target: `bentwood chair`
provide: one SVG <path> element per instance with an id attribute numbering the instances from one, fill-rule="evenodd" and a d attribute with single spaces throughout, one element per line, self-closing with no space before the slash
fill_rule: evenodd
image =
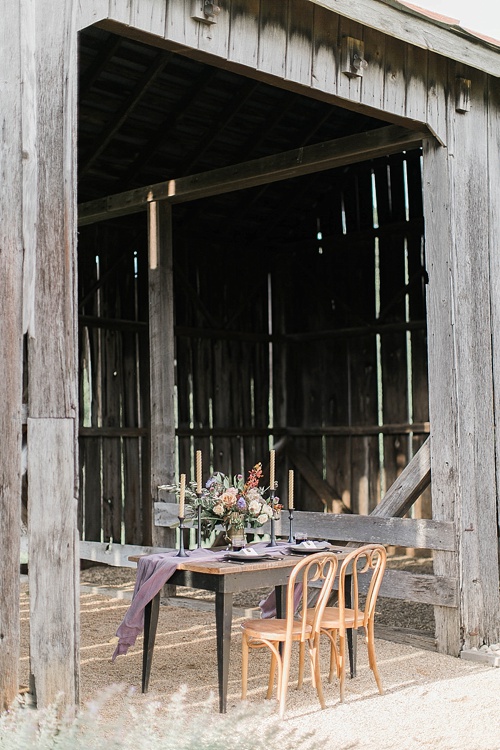
<path id="1" fill-rule="evenodd" d="M 336 555 L 330 552 L 320 552 L 301 559 L 293 568 L 288 582 L 286 600 L 286 617 L 282 619 L 273 618 L 260 620 L 253 619 L 242 622 L 242 701 L 247 695 L 249 649 L 268 648 L 271 652 L 271 663 L 266 699 L 272 698 L 275 674 L 277 668 L 277 698 L 279 702 L 279 712 L 281 719 L 284 714 L 289 679 L 292 645 L 295 641 L 308 646 L 312 673 L 312 680 L 317 692 L 321 707 L 326 708 L 321 682 L 319 660 L 320 623 L 337 572 L 338 562 Z M 315 582 L 322 582 L 314 609 L 307 609 L 309 586 Z M 303 607 L 294 600 L 294 592 L 297 583 L 300 587 Z M 295 608 L 300 613 L 295 616 Z"/>
<path id="2" fill-rule="evenodd" d="M 381 682 L 376 662 L 374 639 L 374 622 L 376 602 L 385 570 L 387 557 L 385 547 L 379 544 L 369 544 L 355 549 L 342 562 L 339 573 L 338 594 L 338 607 L 325 607 L 321 616 L 320 631 L 329 637 L 331 644 L 329 681 L 331 683 L 335 667 L 340 685 L 340 701 L 344 701 L 345 692 L 346 644 L 346 630 L 364 627 L 368 651 L 369 665 L 374 675 L 379 692 L 383 693 Z M 346 576 L 351 577 L 351 608 L 345 607 Z M 310 609 L 305 617 L 309 623 L 316 623 L 316 614 L 314 609 Z M 303 654 L 301 652 L 299 674 L 303 672 Z M 360 603 L 359 593 L 365 594 L 364 604 Z"/>

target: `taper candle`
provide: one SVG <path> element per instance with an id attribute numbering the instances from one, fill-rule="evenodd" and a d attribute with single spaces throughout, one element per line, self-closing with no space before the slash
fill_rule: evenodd
<path id="1" fill-rule="evenodd" d="M 180 486 L 179 509 L 179 517 L 184 518 L 185 500 L 185 491 L 186 475 L 181 473 L 180 478 Z"/>
<path id="2" fill-rule="evenodd" d="M 196 491 L 199 496 L 201 494 L 202 484 L 202 454 L 201 450 L 196 450 L 196 482 L 197 486 Z"/>
<path id="3" fill-rule="evenodd" d="M 294 474 L 293 470 L 289 470 L 289 477 L 288 500 L 288 508 L 293 510 L 294 506 Z"/>
<path id="4" fill-rule="evenodd" d="M 275 451 L 274 449 L 270 451 L 270 482 L 269 487 L 272 492 L 275 488 Z"/>

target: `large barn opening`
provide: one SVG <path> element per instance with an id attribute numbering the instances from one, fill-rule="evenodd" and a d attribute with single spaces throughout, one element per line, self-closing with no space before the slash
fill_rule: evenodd
<path id="1" fill-rule="evenodd" d="M 173 205 L 172 214 L 175 323 L 175 421 L 178 469 L 194 477 L 194 453 L 201 448 L 208 469 L 237 473 L 267 459 L 271 445 L 278 449 L 277 480 L 284 491 L 289 467 L 295 470 L 296 504 L 301 510 L 370 513 L 429 432 L 421 157 L 417 149 Z M 204 172 L 386 127 L 388 123 L 285 88 L 93 27 L 80 33 L 78 155 L 80 204 L 131 189 Z M 80 226 L 78 239 L 80 363 L 80 527 L 85 540 L 150 544 L 151 527 L 149 428 L 148 230 L 145 212 Z M 412 509 L 414 514 L 430 517 L 429 497 L 425 494 Z"/>

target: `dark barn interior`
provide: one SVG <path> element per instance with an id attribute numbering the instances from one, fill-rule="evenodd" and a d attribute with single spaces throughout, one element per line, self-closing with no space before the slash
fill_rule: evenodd
<path id="1" fill-rule="evenodd" d="M 194 450 L 203 450 L 205 473 L 213 469 L 233 474 L 267 461 L 270 446 L 278 448 L 277 477 L 285 498 L 287 469 L 295 469 L 297 507 L 303 510 L 369 513 L 427 436 L 428 418 L 424 250 L 420 150 L 416 150 L 173 206 L 177 468 L 194 477 Z M 79 58 L 79 203 L 166 180 L 195 174 L 382 127 L 388 123 L 324 102 L 93 27 L 81 32 Z M 79 228 L 80 412 L 80 522 L 83 539 L 151 544 L 149 453 L 148 236 L 145 213 L 136 213 Z M 417 515 L 431 517 L 427 493 L 412 510 Z"/>

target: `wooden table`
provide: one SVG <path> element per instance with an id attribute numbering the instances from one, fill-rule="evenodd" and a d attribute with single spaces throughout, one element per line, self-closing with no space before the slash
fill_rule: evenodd
<path id="1" fill-rule="evenodd" d="M 191 559 L 187 557 L 180 562 L 177 569 L 167 582 L 171 584 L 215 592 L 215 605 L 219 707 L 221 713 L 226 713 L 228 684 L 233 598 L 234 593 L 265 587 L 275 587 L 277 608 L 277 617 L 281 616 L 284 609 L 286 587 L 291 570 L 301 557 L 295 555 L 278 555 L 271 560 L 241 563 Z M 145 606 L 142 682 L 142 693 L 148 690 L 159 611 L 161 591 Z M 353 631 L 348 630 L 348 649 L 351 671 L 351 677 L 355 676 L 356 650 L 356 639 L 352 637 Z M 339 560 L 343 560 L 350 550 L 339 552 Z M 350 606 L 350 586 L 346 586 L 348 593 L 346 604 Z"/>

